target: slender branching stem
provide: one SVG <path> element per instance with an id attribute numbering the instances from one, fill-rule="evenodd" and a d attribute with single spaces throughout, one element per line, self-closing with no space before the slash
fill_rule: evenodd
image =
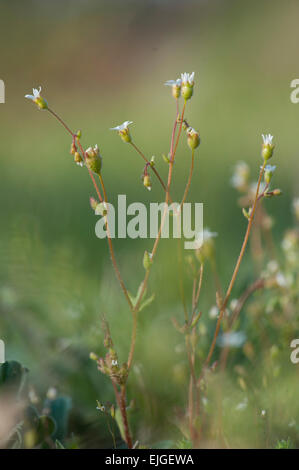
<path id="1" fill-rule="evenodd" d="M 184 114 L 186 103 L 185 102 L 183 107 L 179 131 L 177 136 L 176 143 L 175 147 L 173 149 L 173 142 L 175 134 L 176 124 L 177 126 L 178 113 L 176 113 L 176 117 L 173 128 L 171 140 L 172 140 L 171 147 L 172 151 L 169 166 L 168 178 L 166 191 L 165 202 L 165 209 L 163 213 L 162 218 L 157 237 L 156 237 L 151 254 L 152 256 L 151 258 L 153 262 L 157 250 L 163 227 L 167 211 L 167 207 L 169 199 L 169 194 L 173 171 L 173 167 L 175 155 L 178 144 L 180 138 Z M 130 369 L 133 359 L 135 349 L 138 318 L 138 312 L 144 295 L 146 290 L 149 277 L 150 273 L 150 268 L 146 270 L 145 275 L 139 295 L 134 308 L 133 321 L 132 335 L 131 340 L 131 344 L 128 359 L 128 368 Z"/>
<path id="2" fill-rule="evenodd" d="M 232 313 L 231 318 L 229 324 L 228 332 L 231 331 L 233 325 L 236 321 L 244 305 L 250 296 L 255 292 L 260 289 L 264 288 L 265 284 L 265 279 L 258 279 L 248 287 L 240 297 L 234 310 Z M 227 363 L 227 359 L 229 351 L 229 347 L 227 345 L 222 351 L 220 358 L 220 367 L 222 371 L 225 369 Z"/>
<path id="3" fill-rule="evenodd" d="M 184 203 L 185 202 L 190 189 L 191 182 L 194 168 L 194 150 L 192 150 L 191 163 L 189 175 L 188 179 L 184 193 L 182 200 L 180 204 L 180 211 Z"/>
<path id="4" fill-rule="evenodd" d="M 156 176 L 164 190 L 166 192 L 167 189 L 165 184 L 162 179 L 159 173 L 156 169 L 155 166 L 152 166 L 151 163 L 146 157 L 142 151 L 138 148 L 134 142 L 130 142 L 130 143 L 132 146 L 138 153 L 152 170 Z M 172 201 L 169 195 L 171 203 Z"/>
<path id="5" fill-rule="evenodd" d="M 106 223 L 107 237 L 108 243 L 111 259 L 115 273 L 120 285 L 126 299 L 131 310 L 132 312 L 133 310 L 133 306 L 126 287 L 123 279 L 119 270 L 114 251 L 113 245 L 109 228 L 108 219 L 107 215 L 106 217 Z M 100 173 L 99 178 L 101 184 L 104 197 L 104 201 L 107 205 L 108 201 L 107 194 L 102 175 Z"/>
<path id="6" fill-rule="evenodd" d="M 202 373 L 198 380 L 199 383 L 202 378 L 205 369 L 209 364 L 214 351 L 218 335 L 220 330 L 221 322 L 224 313 L 229 299 L 241 264 L 245 251 L 248 241 L 253 222 L 254 217 L 259 196 L 259 192 L 262 178 L 266 164 L 265 160 L 261 167 L 259 175 L 255 198 L 248 223 L 247 229 L 245 235 L 239 256 L 230 282 L 222 305 L 220 309 L 215 331 L 213 338 L 206 360 L 205 360 Z"/>
<path id="7" fill-rule="evenodd" d="M 129 448 L 133 447 L 132 439 L 129 428 L 126 410 L 126 387 L 124 384 L 121 388 L 121 392 L 118 392 L 116 383 L 112 380 L 115 395 L 121 414 L 123 423 L 126 442 Z M 108 223 L 108 219 L 106 216 L 106 225 L 108 244 L 113 267 L 117 278 L 134 317 L 133 306 L 118 267 L 116 260 Z M 76 141 L 82 154 L 82 157 L 85 161 L 85 152 L 76 134 L 72 132 L 65 122 L 53 110 L 48 108 L 48 110 L 63 126 L 72 137 L 73 141 Z M 95 181 L 92 171 L 88 169 L 89 174 L 91 178 L 100 201 L 107 203 L 108 201 L 107 194 L 102 175 L 99 175 L 100 182 L 102 187 L 104 198 L 103 198 Z"/>
<path id="8" fill-rule="evenodd" d="M 85 161 L 85 153 L 83 148 L 80 142 L 75 133 L 73 133 L 66 123 L 63 120 L 60 116 L 51 109 L 47 107 L 48 112 L 51 114 L 61 123 L 68 133 L 72 136 L 73 140 L 77 139 L 77 142 L 82 154 L 82 157 Z M 103 199 L 98 187 L 96 183 L 93 175 L 91 171 L 91 170 L 88 169 L 88 171 L 100 201 L 103 202 Z"/>

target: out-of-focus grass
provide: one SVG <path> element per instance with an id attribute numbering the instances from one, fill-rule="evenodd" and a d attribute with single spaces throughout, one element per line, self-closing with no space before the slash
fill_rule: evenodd
<path id="1" fill-rule="evenodd" d="M 0 170 L 2 177 L 0 191 L 2 220 L 0 246 L 1 252 L 1 302 L 0 335 L 6 342 L 8 358 L 18 359 L 29 367 L 33 381 L 42 393 L 52 384 L 73 397 L 75 414 L 84 416 L 84 423 L 100 423 L 102 427 L 91 432 L 82 429 L 82 436 L 98 445 L 101 435 L 108 436 L 105 423 L 95 411 L 95 399 L 111 400 L 111 390 L 107 381 L 99 375 L 88 359 L 89 350 L 101 351 L 100 314 L 106 313 L 121 357 L 125 359 L 130 338 L 131 319 L 112 272 L 105 242 L 97 240 L 94 234 L 95 218 L 89 207 L 88 199 L 93 190 L 86 171 L 73 165 L 69 153 L 70 139 L 46 112 L 39 112 L 22 97 L 33 86 L 42 85 L 44 94 L 53 108 L 64 117 L 73 129 L 82 129 L 84 146 L 98 143 L 104 159 L 104 175 L 111 201 L 116 201 L 116 194 L 126 194 L 129 201 L 161 201 L 162 194 L 156 182 L 151 194 L 144 190 L 140 180 L 143 165 L 139 156 L 107 129 L 127 119 L 133 120 L 132 133 L 136 141 L 149 157 L 154 154 L 163 174 L 168 170 L 160 155 L 169 151 L 169 140 L 175 109 L 169 89 L 162 86 L 165 80 L 177 77 L 181 71 L 196 71 L 196 90 L 186 115 L 191 125 L 200 130 L 202 140 L 189 200 L 204 202 L 204 222 L 218 233 L 217 256 L 221 278 L 226 286 L 246 226 L 236 203 L 236 194 L 229 184 L 233 163 L 245 159 L 257 174 L 260 163 L 260 133 L 273 132 L 277 145 L 274 163 L 278 165 L 276 181 L 285 193 L 279 201 L 265 201 L 276 220 L 275 239 L 291 221 L 290 200 L 298 192 L 296 138 L 299 109 L 289 101 L 290 81 L 298 75 L 295 62 L 298 4 L 291 0 L 285 5 L 278 1 L 264 1 L 240 2 L 185 2 L 182 6 L 161 2 L 132 2 L 129 9 L 118 2 L 69 2 L 18 2 L 10 2 L 10 6 L 2 6 L 1 43 L 6 36 L 6 47 L 2 57 L 3 75 L 6 85 L 6 104 L 0 106 L 1 126 Z M 136 396 L 135 422 L 141 422 L 144 438 L 177 436 L 176 426 L 170 425 L 173 408 L 185 405 L 188 378 L 185 355 L 179 352 L 182 340 L 171 324 L 170 318 L 181 314 L 177 282 L 175 244 L 163 242 L 150 282 L 150 291 L 156 293 L 156 301 L 141 314 L 136 359 L 137 367 L 131 378 L 129 394 Z M 118 257 L 130 290 L 136 292 L 142 273 L 142 252 L 152 246 L 150 240 L 115 240 Z M 184 138 L 179 148 L 172 194 L 181 195 L 188 173 L 190 157 Z M 205 319 L 208 309 L 215 301 L 210 279 L 205 279 L 200 306 L 210 333 L 215 323 Z M 253 276 L 249 262 L 241 271 L 235 294 Z M 186 288 L 190 292 L 189 280 L 185 278 Z"/>

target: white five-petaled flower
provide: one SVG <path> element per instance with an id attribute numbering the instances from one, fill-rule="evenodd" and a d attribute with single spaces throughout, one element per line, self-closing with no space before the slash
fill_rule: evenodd
<path id="1" fill-rule="evenodd" d="M 181 76 L 181 80 L 183 85 L 188 84 L 191 86 L 194 85 L 194 77 L 195 73 L 193 71 L 191 74 L 187 73 L 182 73 Z"/>
<path id="2" fill-rule="evenodd" d="M 30 99 L 33 101 L 34 101 L 38 98 L 40 98 L 41 88 L 41 86 L 39 86 L 39 89 L 33 88 L 33 95 L 28 95 L 30 94 L 25 95 L 25 98 Z"/>
<path id="3" fill-rule="evenodd" d="M 272 143 L 274 136 L 273 136 L 270 134 L 265 134 L 267 135 L 262 134 L 263 141 L 264 145 L 272 145 Z"/>
<path id="4" fill-rule="evenodd" d="M 178 80 L 169 80 L 164 83 L 164 85 L 169 86 L 175 86 L 180 87 L 182 83 L 182 80 L 180 79 L 176 79 Z"/>
<path id="5" fill-rule="evenodd" d="M 109 129 L 111 130 L 122 131 L 127 130 L 129 125 L 133 123 L 133 121 L 125 121 L 125 122 L 118 126 L 111 128 Z"/>
<path id="6" fill-rule="evenodd" d="M 221 347 L 224 347 L 228 346 L 238 348 L 240 347 L 245 343 L 246 339 L 246 335 L 241 331 L 237 331 L 233 332 L 230 332 L 224 333 L 218 338 L 218 342 Z"/>

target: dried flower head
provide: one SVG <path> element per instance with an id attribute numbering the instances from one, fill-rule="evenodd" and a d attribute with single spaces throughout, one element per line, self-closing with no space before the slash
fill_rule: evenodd
<path id="1" fill-rule="evenodd" d="M 93 146 L 95 147 L 89 147 L 85 152 L 85 160 L 87 168 L 98 175 L 101 173 L 102 165 L 102 157 L 100 156 L 99 149 L 97 145 Z"/>

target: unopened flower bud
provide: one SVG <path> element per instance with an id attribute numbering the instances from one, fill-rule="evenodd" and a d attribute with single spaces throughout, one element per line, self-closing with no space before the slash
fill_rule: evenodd
<path id="1" fill-rule="evenodd" d="M 274 189 L 273 192 L 273 196 L 281 196 L 283 194 L 281 190 L 277 188 L 278 189 Z"/>
<path id="2" fill-rule="evenodd" d="M 191 150 L 195 150 L 200 144 L 200 137 L 198 132 L 196 131 L 191 127 L 190 126 L 187 130 L 187 143 Z"/>
<path id="3" fill-rule="evenodd" d="M 272 157 L 275 145 L 271 142 L 273 141 L 273 136 L 270 134 L 267 135 L 262 135 L 263 140 L 262 149 L 262 156 L 265 161 L 266 161 Z"/>
<path id="4" fill-rule="evenodd" d="M 77 151 L 76 146 L 74 141 L 73 141 L 70 148 L 70 153 L 71 155 L 75 155 L 76 151 Z"/>
<path id="5" fill-rule="evenodd" d="M 97 207 L 97 205 L 100 203 L 95 199 L 96 198 L 90 197 L 90 204 L 91 208 L 95 211 Z"/>
<path id="6" fill-rule="evenodd" d="M 264 172 L 264 178 L 266 183 L 269 184 L 272 178 L 274 172 L 276 168 L 276 166 L 268 165 L 266 165 Z"/>
<path id="7" fill-rule="evenodd" d="M 151 268 L 150 267 L 152 263 L 152 254 L 147 251 L 144 252 L 143 263 L 144 268 L 147 272 L 147 270 Z"/>
<path id="8" fill-rule="evenodd" d="M 74 156 L 74 160 L 76 164 L 82 167 L 84 165 L 84 161 L 79 152 L 75 152 Z"/>
<path id="9" fill-rule="evenodd" d="M 152 187 L 151 181 L 149 175 L 147 174 L 143 176 L 143 185 L 150 191 Z"/>
<path id="10" fill-rule="evenodd" d="M 94 148 L 90 147 L 85 151 L 86 160 L 86 164 L 87 168 L 96 174 L 100 175 L 101 174 L 102 164 L 102 157 L 100 156 L 98 147 L 97 144 Z"/>
<path id="11" fill-rule="evenodd" d="M 96 361 L 98 360 L 98 356 L 93 352 L 92 353 L 91 351 L 89 356 L 91 360 Z"/>

